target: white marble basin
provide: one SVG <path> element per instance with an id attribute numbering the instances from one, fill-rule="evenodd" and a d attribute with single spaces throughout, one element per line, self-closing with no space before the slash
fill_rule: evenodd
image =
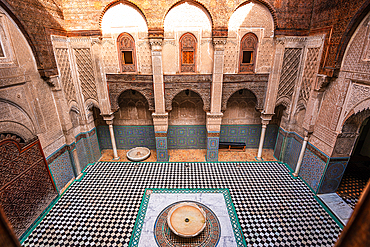
<path id="1" fill-rule="evenodd" d="M 148 148 L 144 147 L 137 147 L 132 149 L 131 149 L 126 153 L 127 158 L 133 161 L 141 161 L 147 159 L 150 155 L 150 150 Z"/>
<path id="2" fill-rule="evenodd" d="M 181 237 L 187 238 L 194 237 L 200 234 L 204 229 L 206 225 L 206 214 L 204 210 L 199 207 L 194 203 L 188 202 L 184 202 L 174 205 L 170 210 L 168 214 L 167 221 L 168 225 L 173 233 Z"/>

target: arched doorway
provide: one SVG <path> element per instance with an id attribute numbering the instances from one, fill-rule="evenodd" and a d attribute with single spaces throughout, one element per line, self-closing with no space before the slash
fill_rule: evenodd
<path id="1" fill-rule="evenodd" d="M 207 140 L 206 119 L 206 114 L 203 108 L 203 102 L 198 93 L 187 89 L 187 90 L 182 91 L 175 96 L 172 101 L 172 110 L 169 114 L 168 124 L 169 123 L 167 139 L 168 137 L 168 149 L 206 149 Z"/>
<path id="2" fill-rule="evenodd" d="M 129 89 L 123 92 L 118 98 L 119 109 L 114 114 L 113 124 L 114 126 L 117 148 L 125 150 L 137 147 L 146 147 L 150 149 L 155 149 L 155 140 L 153 122 L 147 99 L 138 91 Z M 107 133 L 109 136 L 109 131 Z"/>
<path id="3" fill-rule="evenodd" d="M 359 130 L 359 135 L 355 143 L 346 168 L 342 178 L 339 186 L 336 192 L 353 210 L 358 201 L 362 192 L 370 178 L 370 116 L 363 121 Z M 346 126 L 344 126 L 344 132 Z"/>
<path id="4" fill-rule="evenodd" d="M 261 123 L 260 112 L 256 110 L 257 98 L 254 93 L 247 89 L 240 89 L 231 95 L 227 102 L 227 106 L 223 116 L 220 135 L 220 142 L 245 142 L 247 148 L 257 149 L 261 132 Z M 263 148 L 268 148 L 273 149 L 275 145 L 277 130 L 277 125 L 269 125 L 266 134 L 266 140 Z"/>

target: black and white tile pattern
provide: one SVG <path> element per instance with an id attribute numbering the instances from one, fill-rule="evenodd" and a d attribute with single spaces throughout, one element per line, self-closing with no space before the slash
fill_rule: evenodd
<path id="1" fill-rule="evenodd" d="M 230 193 L 248 246 L 333 246 L 341 230 L 335 222 L 315 199 L 314 195 L 300 179 L 293 179 L 284 165 L 276 162 L 194 163 L 140 163 L 100 162 L 87 168 L 83 180 L 73 184 L 39 225 L 24 242 L 23 246 L 128 246 L 145 188 L 228 188 Z"/>

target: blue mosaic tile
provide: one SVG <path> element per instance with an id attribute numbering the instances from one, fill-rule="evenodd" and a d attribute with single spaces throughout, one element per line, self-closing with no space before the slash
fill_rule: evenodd
<path id="1" fill-rule="evenodd" d="M 286 143 L 285 151 L 283 154 L 283 162 L 287 164 L 293 171 L 295 170 L 296 166 L 299 156 L 302 145 L 298 141 L 291 137 L 289 138 L 287 138 Z"/>
<path id="2" fill-rule="evenodd" d="M 76 144 L 76 149 L 80 165 L 81 171 L 90 163 L 93 163 L 97 161 L 101 157 L 101 153 L 99 147 L 99 145 L 96 134 L 93 135 L 89 137 L 80 139 Z"/>
<path id="3" fill-rule="evenodd" d="M 317 191 L 322 177 L 325 169 L 326 163 L 320 159 L 320 158 L 313 154 L 310 150 L 306 149 L 305 152 L 301 166 L 300 170 L 299 175 L 315 192 Z"/>
<path id="4" fill-rule="evenodd" d="M 217 149 L 218 151 L 219 145 L 219 137 L 208 137 L 208 147 L 207 145 L 208 149 L 207 147 L 208 150 Z"/>
<path id="5" fill-rule="evenodd" d="M 157 150 L 157 162 L 167 162 L 169 159 L 168 155 L 168 151 L 166 150 Z"/>
<path id="6" fill-rule="evenodd" d="M 319 193 L 331 193 L 335 192 L 338 188 L 342 179 L 343 175 L 348 163 L 348 160 L 344 160 L 338 161 L 338 159 L 332 158 L 331 158 L 327 167 L 322 184 L 319 190 Z"/>
<path id="7" fill-rule="evenodd" d="M 213 162 L 218 161 L 218 150 L 207 150 L 207 161 L 209 162 Z"/>
<path id="8" fill-rule="evenodd" d="M 59 194 L 66 184 L 74 178 L 74 175 L 70 158 L 69 152 L 67 151 L 66 151 L 51 163 L 49 165 L 50 170 L 54 180 L 56 186 Z"/>
<path id="9" fill-rule="evenodd" d="M 157 150 L 162 149 L 167 149 L 167 137 L 155 137 L 156 141 L 156 148 Z"/>
<path id="10" fill-rule="evenodd" d="M 225 142 L 246 142 L 246 148 L 258 148 L 261 131 L 261 125 L 222 125 L 220 133 L 220 141 Z M 275 125 L 268 125 L 267 127 L 265 139 L 263 148 L 268 149 L 274 149 L 275 147 L 276 139 L 279 127 Z"/>
<path id="11" fill-rule="evenodd" d="M 154 130 L 154 126 L 114 126 L 115 137 L 118 150 L 119 149 L 130 149 L 139 146 L 146 147 L 150 149 L 155 149 L 156 147 Z M 98 139 L 99 138 L 100 149 L 112 149 L 112 148 L 108 126 L 97 126 Z"/>
<path id="12" fill-rule="evenodd" d="M 196 125 L 194 126 L 169 126 L 168 129 L 167 139 L 168 143 L 168 149 L 207 149 L 207 131 L 205 125 Z"/>

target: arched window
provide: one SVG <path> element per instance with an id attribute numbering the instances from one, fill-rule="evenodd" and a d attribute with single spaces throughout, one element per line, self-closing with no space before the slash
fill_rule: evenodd
<path id="1" fill-rule="evenodd" d="M 185 33 L 180 39 L 180 62 L 181 66 L 180 71 L 183 72 L 195 72 L 195 58 L 197 41 L 194 35 L 190 33 Z"/>
<path id="2" fill-rule="evenodd" d="M 135 49 L 135 43 L 133 38 L 130 34 L 126 33 L 123 33 L 118 36 L 117 40 L 118 46 L 119 60 L 120 62 L 121 72 L 136 72 L 136 68 Z"/>
<path id="3" fill-rule="evenodd" d="M 239 72 L 249 72 L 253 73 L 254 71 L 256 61 L 256 57 L 257 49 L 258 39 L 256 35 L 252 33 L 248 33 L 242 38 L 241 42 L 240 53 L 240 61 Z"/>

